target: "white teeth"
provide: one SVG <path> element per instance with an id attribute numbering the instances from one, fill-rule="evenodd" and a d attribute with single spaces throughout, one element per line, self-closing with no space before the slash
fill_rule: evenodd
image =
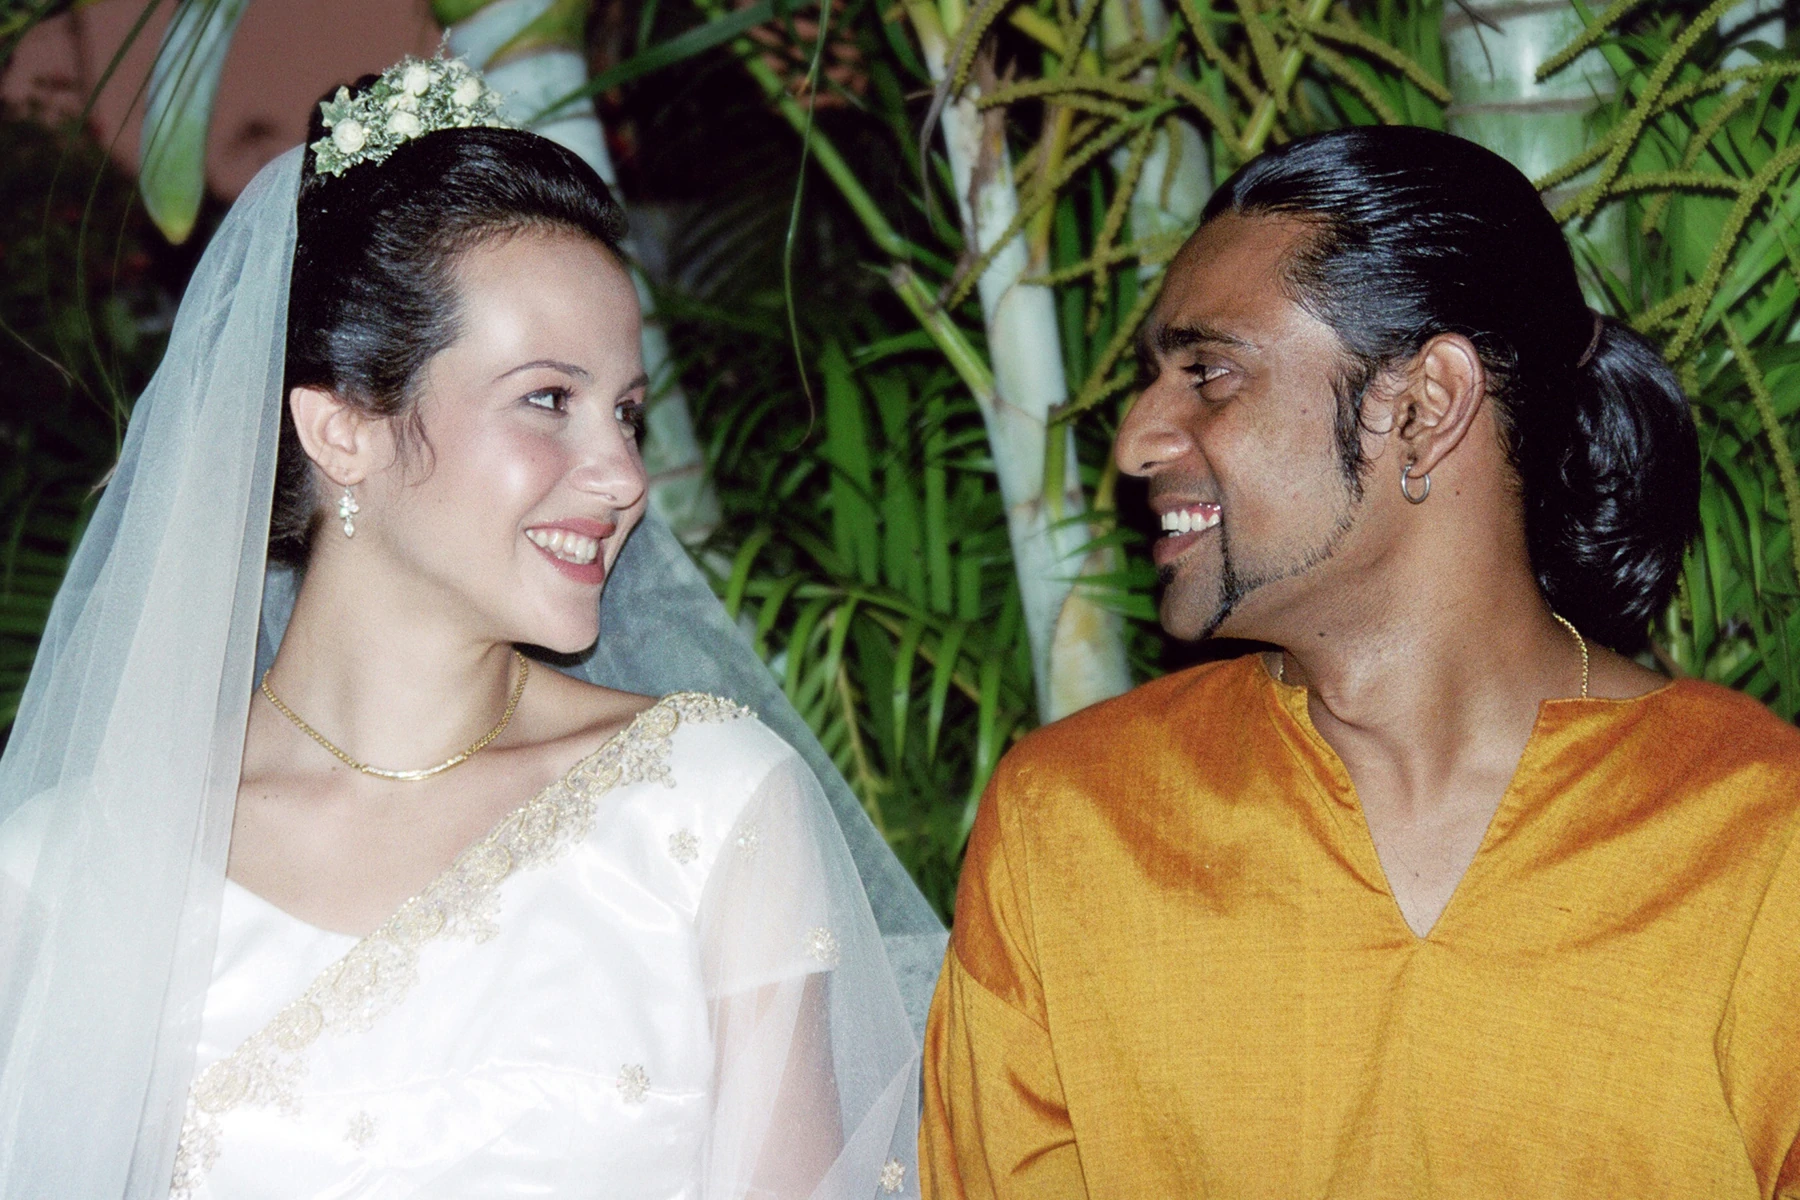
<path id="1" fill-rule="evenodd" d="M 586 565 L 594 562 L 598 555 L 600 544 L 599 540 L 587 537 L 562 529 L 547 530 L 531 529 L 525 532 L 529 540 L 548 551 L 556 558 L 578 565 Z"/>
<path id="2" fill-rule="evenodd" d="M 1174 510 L 1161 514 L 1161 529 L 1168 533 L 1182 533 L 1203 531 L 1218 525 L 1222 511 L 1214 504 Z"/>

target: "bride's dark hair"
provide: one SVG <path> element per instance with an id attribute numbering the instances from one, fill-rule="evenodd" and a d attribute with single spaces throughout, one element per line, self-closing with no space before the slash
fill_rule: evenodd
<path id="1" fill-rule="evenodd" d="M 310 462 L 302 448 L 285 398 L 296 386 L 327 389 L 370 414 L 407 420 L 416 402 L 415 378 L 427 361 L 457 338 L 458 317 L 454 267 L 458 255 L 491 238 L 529 230 L 560 230 L 591 238 L 616 253 L 626 228 L 624 214 L 596 173 L 574 153 L 536 134 L 511 129 L 473 128 L 432 132 L 399 146 L 384 162 L 353 165 L 340 176 L 320 175 L 308 148 L 298 203 L 297 236 L 289 298 L 282 420 L 269 548 L 275 560 L 303 566 L 321 510 Z M 326 135 L 315 106 L 307 146 Z M 366 89 L 377 77 L 360 79 L 352 91 Z"/>
<path id="2" fill-rule="evenodd" d="M 1364 465 L 1359 434 L 1362 392 L 1379 371 L 1413 357 L 1437 333 L 1458 333 L 1472 341 L 1490 377 L 1490 394 L 1520 486 L 1531 562 L 1547 602 L 1595 640 L 1624 651 L 1638 650 L 1675 589 L 1684 551 L 1698 524 L 1699 450 L 1688 400 L 1659 352 L 1625 323 L 1591 313 L 1584 300 L 1568 245 L 1531 183 L 1501 156 L 1461 138 L 1414 127 L 1362 127 L 1296 140 L 1245 165 L 1212 196 L 1202 219 L 1229 213 L 1289 215 L 1316 226 L 1283 270 L 1296 301 L 1334 329 L 1354 362 L 1340 394 L 1339 441 L 1347 476 L 1360 488 Z"/>

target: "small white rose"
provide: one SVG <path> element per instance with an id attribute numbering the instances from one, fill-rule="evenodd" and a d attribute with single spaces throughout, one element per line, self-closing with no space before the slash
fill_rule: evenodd
<path id="1" fill-rule="evenodd" d="M 431 85 L 433 74 L 425 63 L 413 63 L 406 68 L 402 76 L 402 91 L 409 96 L 423 95 Z"/>
<path id="2" fill-rule="evenodd" d="M 395 113 L 389 118 L 386 128 L 389 133 L 402 138 L 410 138 L 418 136 L 422 131 L 422 125 L 418 117 L 412 112 L 402 110 Z"/>
<path id="3" fill-rule="evenodd" d="M 469 75 L 458 84 L 452 94 L 452 100 L 459 108 L 468 108 L 473 106 L 480 97 L 481 93 L 481 83 L 475 76 Z"/>
<path id="4" fill-rule="evenodd" d="M 343 154 L 353 154 L 363 148 L 367 140 L 367 133 L 362 124 L 354 119 L 344 119 L 336 123 L 331 134 L 333 144 Z"/>

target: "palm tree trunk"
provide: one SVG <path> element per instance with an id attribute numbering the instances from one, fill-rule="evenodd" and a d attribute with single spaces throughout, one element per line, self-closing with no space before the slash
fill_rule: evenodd
<path id="1" fill-rule="evenodd" d="M 1210 156 L 1205 142 L 1196 128 L 1184 117 L 1174 116 L 1158 132 L 1135 185 L 1128 215 L 1129 228 L 1134 242 L 1192 232 L 1212 191 Z M 1170 17 L 1163 0 L 1135 0 L 1137 24 L 1126 6 L 1134 0 L 1107 0 L 1100 16 L 1101 36 L 1108 49 L 1120 47 L 1140 36 L 1155 43 L 1166 36 Z M 1156 67 L 1148 64 L 1137 73 L 1139 83 L 1153 83 Z M 1162 268 L 1148 263 L 1140 268 L 1140 277 L 1149 277 Z M 1128 155 L 1122 151 L 1114 153 L 1115 167 L 1121 166 Z"/>
<path id="2" fill-rule="evenodd" d="M 589 76 L 583 51 L 588 0 L 433 0 L 433 12 L 446 27 L 451 49 L 484 71 L 492 87 L 508 97 L 509 114 L 524 121 L 582 86 Z M 653 302 L 641 273 L 632 271 L 644 312 L 643 359 L 652 383 L 652 400 L 647 412 L 644 457 L 651 481 L 651 505 L 685 544 L 697 545 L 720 523 L 720 510 L 695 433 L 690 406 L 673 372 L 665 333 L 655 322 Z M 601 124 L 590 101 L 582 99 L 535 123 L 535 130 L 579 154 L 617 194 L 617 182 Z"/>
<path id="3" fill-rule="evenodd" d="M 1446 113 L 1449 131 L 1488 147 L 1508 159 L 1530 178 L 1537 179 L 1578 154 L 1590 142 L 1590 118 L 1600 101 L 1617 93 L 1618 79 L 1598 50 L 1588 52 L 1543 82 L 1536 80 L 1537 67 L 1581 33 L 1586 25 L 1570 0 L 1464 0 L 1446 8 L 1441 24 L 1448 85 L 1454 98 Z M 1571 231 L 1587 240 L 1593 261 L 1623 277 L 1626 258 L 1626 228 L 1623 207 L 1615 205 L 1599 211 L 1582 229 Z M 1588 181 L 1585 174 L 1544 196 L 1551 208 Z M 1593 279 L 1583 279 L 1592 300 L 1601 294 Z"/>
<path id="4" fill-rule="evenodd" d="M 1050 288 L 1021 282 L 1044 265 L 1031 262 L 1026 237 L 1017 234 L 994 257 L 978 282 L 995 388 L 983 412 L 1004 503 L 1031 648 L 1040 718 L 1047 722 L 1129 689 L 1130 681 L 1120 619 L 1074 586 L 1082 572 L 1105 566 L 1103 554 L 1089 563 L 1087 524 L 1072 429 L 1051 430 L 1050 416 L 1069 397 L 1054 299 Z M 1009 228 L 1020 206 L 1000 115 L 984 116 L 976 107 L 980 84 L 973 83 L 943 108 L 941 125 L 957 191 L 962 227 L 971 254 L 985 252 Z M 915 0 L 907 6 L 931 73 L 941 83 L 946 74 L 950 40 L 958 33 L 964 10 L 959 3 Z M 1049 437 L 1064 437 L 1062 479 L 1045 478 Z"/>

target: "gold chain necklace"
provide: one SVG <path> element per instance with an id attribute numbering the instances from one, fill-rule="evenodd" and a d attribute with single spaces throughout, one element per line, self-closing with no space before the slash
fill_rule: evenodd
<path id="1" fill-rule="evenodd" d="M 1553 611 L 1551 615 L 1576 639 L 1582 662 L 1582 681 L 1580 698 L 1589 699 L 1590 661 L 1589 651 L 1586 641 L 1573 624 L 1560 614 Z M 1285 682 L 1285 651 L 1279 658 L 1276 678 L 1278 682 Z"/>
<path id="2" fill-rule="evenodd" d="M 497 725 L 485 735 L 467 748 L 443 762 L 431 767 L 414 770 L 389 770 L 367 765 L 354 759 L 310 726 L 279 699 L 269 685 L 266 671 L 259 689 L 277 709 L 299 729 L 346 765 L 359 772 L 387 780 L 408 782 L 428 779 L 462 764 L 491 743 L 506 729 L 514 715 L 529 676 L 529 661 L 515 649 L 513 653 L 519 668 L 518 677 L 504 711 Z"/>
<path id="3" fill-rule="evenodd" d="M 1582 663 L 1582 682 L 1580 696 L 1584 700 L 1589 698 L 1589 682 L 1590 666 L 1589 651 L 1586 641 L 1572 623 L 1560 614 L 1552 611 L 1552 616 L 1576 639 L 1580 652 Z"/>

